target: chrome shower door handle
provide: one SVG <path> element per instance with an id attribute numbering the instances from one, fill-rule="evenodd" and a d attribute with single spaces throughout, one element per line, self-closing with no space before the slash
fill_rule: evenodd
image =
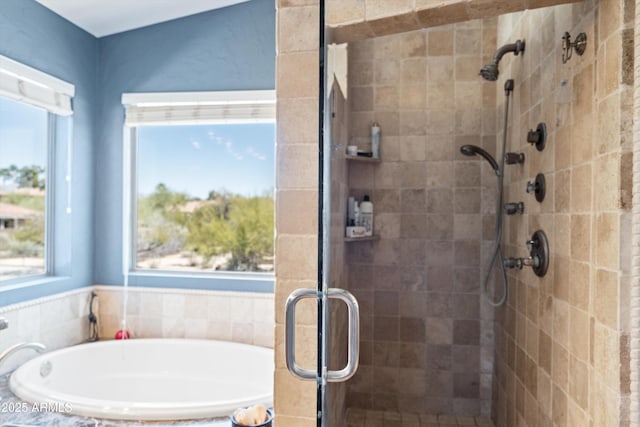
<path id="1" fill-rule="evenodd" d="M 327 292 L 327 297 L 331 299 L 338 299 L 342 301 L 347 305 L 348 311 L 348 359 L 347 364 L 343 369 L 335 371 L 326 371 L 326 380 L 329 382 L 342 382 L 351 378 L 355 373 L 358 367 L 359 361 L 359 306 L 357 300 L 352 294 L 345 290 L 337 288 L 330 288 Z M 287 369 L 296 377 L 303 380 L 317 380 L 317 373 L 315 370 L 303 369 L 296 363 L 295 350 L 295 307 L 300 300 L 308 298 L 318 298 L 318 293 L 316 289 L 308 288 L 294 290 L 289 296 L 285 304 L 285 357 Z"/>
<path id="2" fill-rule="evenodd" d="M 359 362 L 359 331 L 360 327 L 359 318 L 359 306 L 355 297 L 346 290 L 338 288 L 329 288 L 327 296 L 332 299 L 338 299 L 342 301 L 347 305 L 348 311 L 348 359 L 347 364 L 343 369 L 336 371 L 329 370 L 327 373 L 327 382 L 341 382 L 346 381 L 352 377 L 356 373 Z"/>
<path id="3" fill-rule="evenodd" d="M 285 356 L 287 369 L 295 376 L 303 380 L 315 380 L 317 375 L 315 371 L 301 368 L 296 362 L 295 357 L 295 305 L 301 300 L 307 298 L 317 298 L 317 291 L 311 288 L 295 289 L 289 296 L 285 304 Z"/>

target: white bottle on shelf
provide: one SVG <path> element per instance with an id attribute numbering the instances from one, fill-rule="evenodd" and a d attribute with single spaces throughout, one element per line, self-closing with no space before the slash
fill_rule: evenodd
<path id="1" fill-rule="evenodd" d="M 370 200 L 368 195 L 365 195 L 363 200 L 360 204 L 359 209 L 360 211 L 361 225 L 365 227 L 367 236 L 373 236 L 373 205 Z"/>
<path id="2" fill-rule="evenodd" d="M 380 127 L 378 123 L 374 121 L 371 128 L 371 149 L 373 158 L 380 158 Z"/>

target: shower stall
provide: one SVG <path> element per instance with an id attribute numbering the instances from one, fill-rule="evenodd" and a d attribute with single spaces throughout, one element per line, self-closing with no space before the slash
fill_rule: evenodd
<path id="1" fill-rule="evenodd" d="M 349 144 L 369 152 L 371 122 L 378 122 L 382 132 L 379 163 L 348 159 L 344 178 L 348 194 L 358 200 L 369 194 L 374 205 L 374 231 L 380 240 L 344 243 L 348 288 L 360 302 L 362 331 L 360 369 L 347 385 L 346 402 L 352 416 L 374 416 L 377 412 L 439 416 L 490 416 L 491 408 L 494 333 L 491 301 L 506 298 L 506 277 L 501 272 L 496 221 L 501 221 L 497 211 L 505 168 L 498 145 L 498 111 L 494 103 L 503 82 L 485 82 L 478 73 L 487 55 L 494 56 L 497 20 L 490 18 L 349 43 L 348 114 Z M 495 53 L 494 71 L 506 50 Z M 489 295 L 488 301 L 483 295 L 485 276 Z M 477 154 L 488 161 L 479 161 L 470 154 Z M 495 268 L 485 268 L 495 260 Z"/>
<path id="2" fill-rule="evenodd" d="M 627 238 L 630 183 L 623 172 L 630 166 L 629 127 L 625 125 L 632 99 L 625 73 L 633 44 L 627 2 L 615 12 L 609 2 L 587 1 L 490 17 L 489 9 L 476 9 L 476 19 L 446 19 L 437 14 L 414 14 L 424 29 L 399 12 L 388 19 L 357 17 L 357 12 L 333 1 L 327 5 L 327 42 L 346 42 L 347 62 L 331 70 L 332 52 L 322 57 L 331 71 L 326 77 L 323 98 L 323 185 L 317 195 L 323 199 L 321 259 L 322 277 L 328 288 L 343 288 L 356 298 L 360 314 L 358 369 L 346 383 L 307 383 L 323 401 L 319 417 L 331 426 L 424 425 L 462 420 L 507 425 L 623 425 L 628 394 L 622 387 L 630 379 L 630 364 L 619 356 L 628 350 L 624 283 L 628 280 L 630 243 Z M 329 370 L 345 367 L 348 351 L 347 309 L 329 301 L 323 315 L 327 328 L 318 344 L 329 344 L 325 359 Z M 362 202 L 367 195 L 373 204 L 373 236 L 362 238 L 345 237 L 350 197 Z M 585 54 L 562 64 L 562 35 L 586 32 Z M 380 129 L 380 158 L 370 158 L 372 124 Z M 605 62 L 610 65 L 618 80 L 606 80 Z M 346 155 L 347 146 L 356 146 L 361 155 Z M 448 4 L 441 7 L 455 16 L 456 8 Z M 614 62 L 596 60 L 610 52 Z M 510 11 L 514 2 L 506 2 L 502 11 Z M 605 181 L 610 191 L 597 190 Z"/>

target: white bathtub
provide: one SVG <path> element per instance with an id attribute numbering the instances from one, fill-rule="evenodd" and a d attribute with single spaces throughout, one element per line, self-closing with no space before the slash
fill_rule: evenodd
<path id="1" fill-rule="evenodd" d="M 272 350 L 248 345 L 209 340 L 160 339 L 134 339 L 122 341 L 107 341 L 75 346 L 43 354 L 24 364 L 10 376 L 10 390 L 20 398 L 29 402 L 44 402 L 55 408 L 79 415 L 110 419 L 131 420 L 172 420 L 228 416 L 235 408 L 259 403 L 272 407 L 274 359 Z M 49 365 L 50 373 L 46 374 Z"/>

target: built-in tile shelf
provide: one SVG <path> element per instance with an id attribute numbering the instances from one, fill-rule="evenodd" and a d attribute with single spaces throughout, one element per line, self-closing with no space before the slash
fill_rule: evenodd
<path id="1" fill-rule="evenodd" d="M 346 155 L 345 158 L 350 161 L 360 162 L 371 163 L 380 163 L 382 159 L 378 158 L 368 157 L 364 156 L 360 156 Z"/>
<path id="2" fill-rule="evenodd" d="M 352 242 L 371 241 L 376 241 L 380 239 L 380 235 L 372 235 L 374 236 L 369 236 L 357 237 L 351 238 L 345 237 L 344 241 L 347 242 Z"/>
<path id="3" fill-rule="evenodd" d="M 357 162 L 368 163 L 372 163 L 376 164 L 381 163 L 381 159 L 379 157 L 377 158 L 364 156 L 360 156 L 346 155 L 345 157 L 348 161 Z M 345 237 L 344 242 L 348 243 L 353 242 L 372 241 L 376 241 L 380 239 L 380 236 L 376 235 L 371 236 L 353 237 Z"/>

